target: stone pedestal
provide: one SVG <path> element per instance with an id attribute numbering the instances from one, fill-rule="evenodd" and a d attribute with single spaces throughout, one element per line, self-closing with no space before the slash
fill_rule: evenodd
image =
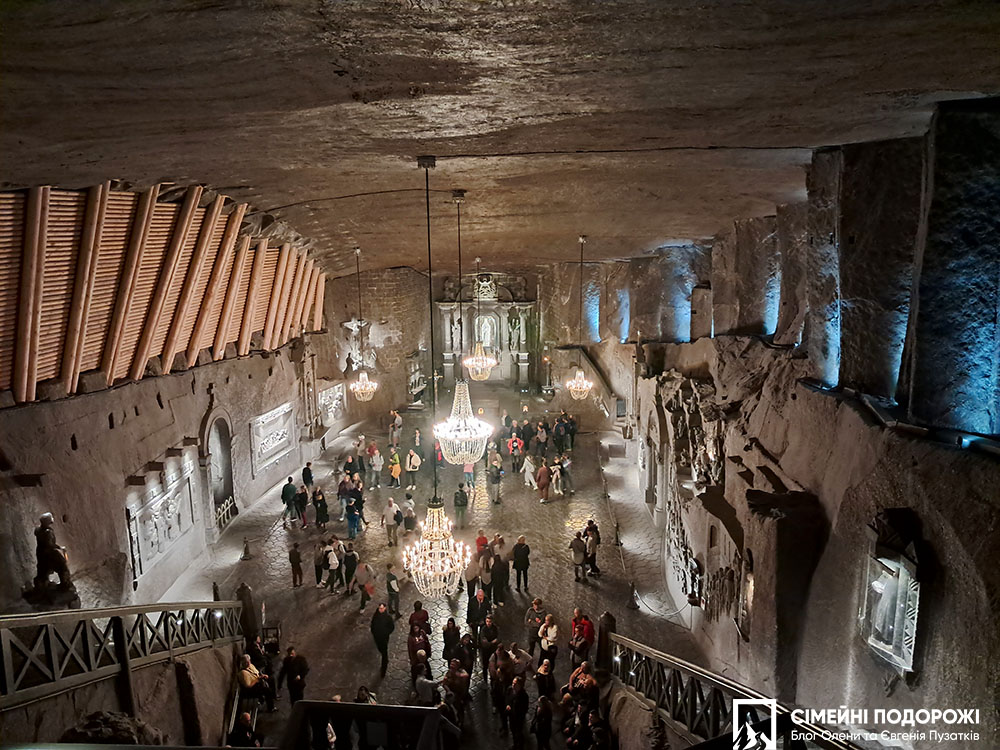
<path id="1" fill-rule="evenodd" d="M 450 352 L 445 352 L 443 355 L 443 375 L 445 385 L 449 387 L 453 386 L 455 382 L 456 355 Z M 458 365 L 461 368 L 460 362 Z"/>
<path id="2" fill-rule="evenodd" d="M 520 388 L 525 389 L 529 386 L 528 376 L 529 356 L 528 352 L 519 352 L 514 356 L 516 357 L 517 371 L 517 384 Z"/>

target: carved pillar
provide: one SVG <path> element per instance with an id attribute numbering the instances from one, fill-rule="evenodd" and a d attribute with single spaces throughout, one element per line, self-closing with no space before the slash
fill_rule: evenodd
<path id="1" fill-rule="evenodd" d="M 443 360 L 443 376 L 446 385 L 450 386 L 454 384 L 455 378 L 456 353 L 459 348 L 459 340 L 455 335 L 453 323 L 455 319 L 455 306 L 450 304 L 439 304 L 440 318 L 442 322 Z"/>

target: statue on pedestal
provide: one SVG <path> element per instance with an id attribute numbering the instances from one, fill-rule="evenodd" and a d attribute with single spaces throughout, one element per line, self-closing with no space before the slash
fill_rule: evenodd
<path id="1" fill-rule="evenodd" d="M 49 586 L 49 577 L 51 573 L 57 573 L 59 577 L 59 589 L 66 591 L 73 589 L 65 549 L 57 544 L 53 528 L 54 520 L 52 513 L 45 513 L 40 518 L 40 526 L 35 529 L 36 545 L 36 576 L 34 580 L 35 591 L 45 591 Z"/>

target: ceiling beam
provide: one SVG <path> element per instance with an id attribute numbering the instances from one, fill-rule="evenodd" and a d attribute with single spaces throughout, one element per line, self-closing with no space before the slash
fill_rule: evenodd
<path id="1" fill-rule="evenodd" d="M 233 211 L 229 216 L 218 253 L 216 257 L 197 319 L 189 341 L 186 354 L 188 367 L 192 367 L 196 363 L 199 353 L 202 348 L 201 343 L 216 298 L 221 291 L 221 280 L 226 268 L 232 261 L 232 253 L 242 221 L 242 212 Z"/>
<path id="2" fill-rule="evenodd" d="M 319 274 L 319 267 L 311 262 L 311 271 L 307 278 L 307 290 L 300 313 L 298 323 L 301 333 L 305 333 L 309 325 L 308 321 L 310 312 L 315 299 L 316 287 Z"/>
<path id="3" fill-rule="evenodd" d="M 203 273 L 208 250 L 225 201 L 225 196 L 218 195 L 205 212 L 199 234 L 185 278 L 169 332 L 165 341 L 161 357 L 162 373 L 167 374 L 171 371 L 176 354 L 181 348 L 180 338 L 193 301 L 194 295 Z M 239 212 L 242 221 L 242 214 L 246 209 L 246 204 L 238 204 L 233 212 Z"/>
<path id="4" fill-rule="evenodd" d="M 248 257 L 251 239 L 248 235 L 240 238 L 239 247 L 230 277 L 214 340 L 213 351 L 213 360 L 219 360 L 223 358 L 236 305 L 236 299 L 245 269 L 246 262 Z"/>
<path id="5" fill-rule="evenodd" d="M 260 238 L 254 256 L 247 296 L 245 302 L 241 323 L 237 348 L 238 354 L 244 356 L 249 353 L 254 319 L 260 291 L 261 281 L 263 274 L 268 245 L 268 238 Z"/>
<path id="6" fill-rule="evenodd" d="M 19 403 L 34 401 L 35 393 L 44 270 L 44 259 L 50 188 L 45 185 L 29 190 L 26 209 L 18 303 L 18 311 L 14 358 L 13 387 L 15 401 Z"/>
<path id="7" fill-rule="evenodd" d="M 278 261 L 274 278 L 270 292 L 264 334 L 263 348 L 267 350 L 271 349 L 278 315 L 278 307 L 286 273 L 290 263 L 291 249 L 289 244 L 283 244 L 280 249 Z"/>
<path id="8" fill-rule="evenodd" d="M 188 189 L 175 222 L 170 242 L 161 269 L 131 366 L 129 376 L 134 380 L 141 380 L 151 353 L 152 344 L 161 323 L 161 318 L 166 300 L 178 271 L 183 249 L 186 243 L 203 190 L 201 185 L 193 185 Z"/>
<path id="9" fill-rule="evenodd" d="M 295 276 L 289 291 L 285 314 L 282 320 L 281 336 L 280 340 L 281 344 L 286 343 L 292 336 L 298 303 L 301 292 L 304 288 L 303 282 L 305 275 L 307 262 L 304 250 L 299 256 Z"/>
<path id="10" fill-rule="evenodd" d="M 101 364 L 108 386 L 113 383 L 125 325 L 131 305 L 146 238 L 154 212 L 159 189 L 159 185 L 155 185 L 141 195 L 133 219 L 129 242 L 119 281 L 111 322 L 109 327 Z"/>
<path id="11" fill-rule="evenodd" d="M 322 272 L 317 282 L 317 290 L 316 301 L 313 316 L 313 325 L 312 330 L 317 331 L 322 330 L 323 326 L 323 309 L 325 298 L 325 291 L 326 273 Z"/>
<path id="12" fill-rule="evenodd" d="M 71 394 L 76 391 L 80 372 L 91 302 L 100 252 L 101 239 L 110 189 L 110 181 L 89 189 L 75 273 L 74 287 L 61 365 L 61 376 L 66 392 Z"/>

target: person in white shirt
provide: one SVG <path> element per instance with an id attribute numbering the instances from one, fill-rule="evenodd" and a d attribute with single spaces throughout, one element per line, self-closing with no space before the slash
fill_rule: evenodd
<path id="1" fill-rule="evenodd" d="M 380 488 L 380 474 L 384 465 L 384 459 L 379 450 L 377 448 L 369 459 L 368 472 L 368 484 L 369 488 Z"/>
<path id="2" fill-rule="evenodd" d="M 537 483 L 535 478 L 536 468 L 533 457 L 529 454 L 526 453 L 521 468 L 521 470 L 524 475 L 524 485 L 536 490 L 537 490 Z"/>
<path id="3" fill-rule="evenodd" d="M 547 614 L 543 623 L 539 629 L 538 634 L 540 641 L 540 645 L 539 666 L 546 659 L 550 659 L 550 664 L 554 665 L 558 649 L 557 643 L 558 635 L 558 626 L 556 625 L 552 614 Z"/>
<path id="4" fill-rule="evenodd" d="M 407 473 L 407 478 L 408 484 L 406 490 L 416 490 L 416 474 L 420 467 L 422 462 L 420 458 L 413 449 L 410 449 L 405 460 L 405 469 Z"/>
<path id="5" fill-rule="evenodd" d="M 386 506 L 382 513 L 381 518 L 380 525 L 386 529 L 389 547 L 398 546 L 398 528 L 397 513 L 401 518 L 402 512 L 398 505 L 395 504 L 394 499 L 390 497 Z"/>

